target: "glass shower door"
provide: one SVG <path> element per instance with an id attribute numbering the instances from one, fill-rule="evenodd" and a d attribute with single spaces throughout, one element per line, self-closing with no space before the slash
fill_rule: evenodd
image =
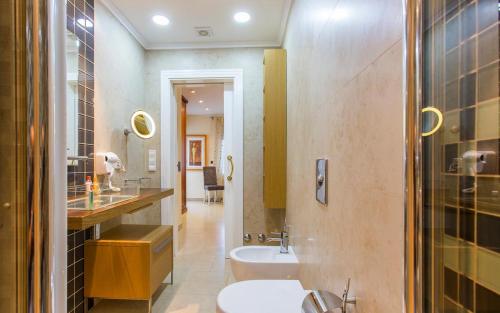
<path id="1" fill-rule="evenodd" d="M 450 312 L 500 312 L 500 155 L 499 22 L 499 4 L 497 0 L 423 0 L 423 79 L 422 91 L 423 121 L 422 154 L 423 178 L 422 182 L 424 219 L 423 224 L 423 305 L 425 313 Z"/>

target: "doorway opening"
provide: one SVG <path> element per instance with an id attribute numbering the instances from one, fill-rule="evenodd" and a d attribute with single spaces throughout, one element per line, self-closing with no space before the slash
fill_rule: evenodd
<path id="1" fill-rule="evenodd" d="M 200 214 L 209 213 L 218 229 L 217 233 L 222 234 L 224 233 L 224 177 L 228 174 L 225 167 L 226 163 L 223 157 L 226 154 L 224 150 L 224 83 L 207 83 L 203 84 L 183 84 L 175 85 L 176 97 L 178 109 L 178 174 L 177 184 L 181 186 L 177 204 L 181 209 L 181 218 L 179 222 L 179 248 L 182 249 L 186 233 L 191 231 L 186 228 L 188 216 L 194 218 Z M 222 237 L 222 251 L 224 248 L 224 241 Z"/>
<path id="2" fill-rule="evenodd" d="M 174 187 L 175 196 L 162 201 L 162 224 L 174 225 L 174 254 L 181 249 L 185 236 L 184 227 L 189 224 L 187 220 L 190 216 L 190 208 L 194 219 L 213 212 L 220 220 L 218 231 L 221 242 L 221 253 L 228 258 L 230 250 L 243 244 L 243 92 L 242 70 L 206 70 L 166 71 L 162 72 L 161 135 L 161 181 L 162 187 Z"/>

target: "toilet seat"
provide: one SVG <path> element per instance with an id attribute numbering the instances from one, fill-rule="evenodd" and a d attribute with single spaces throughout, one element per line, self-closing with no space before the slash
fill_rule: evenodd
<path id="1" fill-rule="evenodd" d="M 243 281 L 232 284 L 224 288 L 219 294 L 217 298 L 217 313 L 302 313 L 302 304 L 303 300 L 309 291 L 304 290 L 301 284 L 298 280 L 250 280 L 248 281 Z"/>

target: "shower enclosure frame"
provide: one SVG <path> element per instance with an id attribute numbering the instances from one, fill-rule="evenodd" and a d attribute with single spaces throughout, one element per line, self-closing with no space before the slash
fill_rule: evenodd
<path id="1" fill-rule="evenodd" d="M 16 70 L 17 79 L 16 102 L 19 112 L 17 129 L 19 140 L 19 161 L 17 165 L 18 176 L 16 182 L 18 186 L 17 197 L 21 199 L 17 208 L 19 222 L 16 231 L 20 239 L 18 259 L 18 301 L 17 312 L 54 313 L 66 311 L 67 224 L 66 195 L 66 109 L 60 104 L 66 101 L 66 74 L 65 61 L 65 48 L 66 0 L 25 0 L 16 2 Z"/>
<path id="2" fill-rule="evenodd" d="M 405 117 L 404 186 L 405 236 L 404 277 L 405 281 L 404 304 L 404 313 L 423 313 L 423 221 L 422 188 L 422 147 L 421 124 L 422 94 L 422 45 L 423 5 L 422 0 L 403 0 L 405 30 L 404 35 L 404 111 Z"/>

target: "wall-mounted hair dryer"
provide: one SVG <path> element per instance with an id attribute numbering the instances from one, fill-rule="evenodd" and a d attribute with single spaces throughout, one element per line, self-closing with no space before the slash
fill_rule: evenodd
<path id="1" fill-rule="evenodd" d="M 112 186 L 111 178 L 116 172 L 121 171 L 125 172 L 125 169 L 119 157 L 115 153 L 111 152 L 107 152 L 103 153 L 96 153 L 96 160 L 95 164 L 96 166 L 96 175 L 103 175 L 107 176 L 109 189 L 116 192 L 121 191 L 121 189 L 117 187 Z"/>
<path id="2" fill-rule="evenodd" d="M 468 150 L 470 151 L 466 151 L 463 155 L 463 158 L 465 162 L 472 162 L 476 163 L 476 170 L 472 169 L 472 172 L 476 173 L 480 173 L 482 172 L 484 167 L 487 163 L 488 157 L 497 155 L 495 151 L 484 151 Z"/>

